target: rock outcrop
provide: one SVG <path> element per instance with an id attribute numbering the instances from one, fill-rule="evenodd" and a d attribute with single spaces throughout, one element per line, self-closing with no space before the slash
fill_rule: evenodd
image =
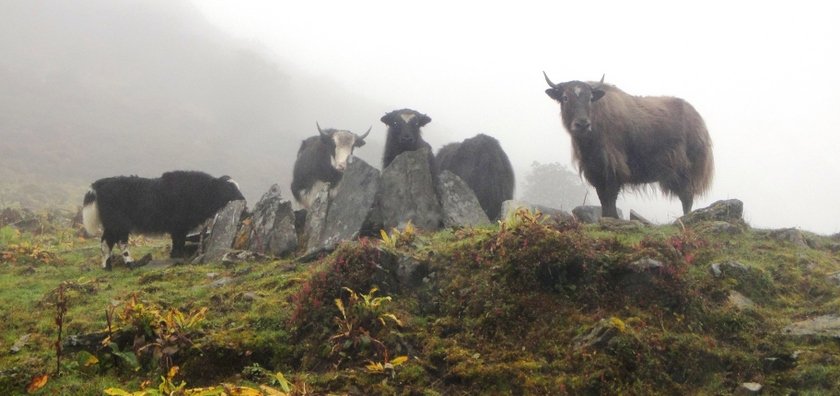
<path id="1" fill-rule="evenodd" d="M 380 172 L 362 160 L 356 158 L 345 171 L 341 181 L 336 188 L 335 197 L 330 201 L 326 215 L 320 235 L 314 245 L 309 245 L 307 250 L 330 250 L 343 240 L 351 240 L 357 238 L 365 227 L 365 223 L 370 216 L 374 206 L 376 194 L 380 186 Z"/>
<path id="2" fill-rule="evenodd" d="M 212 220 L 212 225 L 209 226 L 210 234 L 204 241 L 203 254 L 197 259 L 201 262 L 206 262 L 219 260 L 230 250 L 238 231 L 242 214 L 246 206 L 245 200 L 230 201 L 225 207 L 218 212 Z"/>
<path id="3" fill-rule="evenodd" d="M 442 223 L 442 210 L 439 202 L 429 161 L 427 148 L 400 153 L 383 171 L 381 185 L 377 200 L 384 229 L 403 227 L 409 220 L 420 229 L 431 231 L 439 229 Z"/>
<path id="4" fill-rule="evenodd" d="M 793 323 L 785 327 L 782 331 L 783 334 L 798 336 L 806 336 L 827 337 L 835 339 L 840 339 L 840 316 L 836 315 L 825 315 Z"/>
<path id="5" fill-rule="evenodd" d="M 449 171 L 446 170 L 440 173 L 438 183 L 438 188 L 442 210 L 443 222 L 444 227 L 485 225 L 490 224 L 490 220 L 482 209 L 474 193 L 466 183 L 460 177 Z"/>
<path id="6" fill-rule="evenodd" d="M 315 196 L 307 212 L 304 228 L 303 238 L 306 242 L 306 255 L 311 255 L 321 251 L 320 244 L 321 239 L 325 224 L 329 206 L 330 185 L 324 184 L 319 191 L 312 191 Z"/>
<path id="7" fill-rule="evenodd" d="M 602 210 L 600 206 L 587 205 L 583 205 L 577 207 L 572 210 L 572 213 L 578 221 L 588 224 L 593 224 L 598 223 L 602 216 Z M 623 218 L 623 214 L 621 210 L 617 208 L 618 217 L 619 219 Z"/>
<path id="8" fill-rule="evenodd" d="M 298 241 L 295 229 L 295 215 L 292 209 L 290 201 L 282 199 L 279 185 L 275 184 L 261 197 L 260 201 L 256 204 L 250 219 L 248 238 L 246 249 L 257 253 L 279 257 L 293 252 L 297 247 Z"/>
<path id="9" fill-rule="evenodd" d="M 678 221 L 686 225 L 695 224 L 706 221 L 720 221 L 732 223 L 743 223 L 743 202 L 737 199 L 731 199 L 718 201 L 706 208 L 698 209 L 680 217 Z"/>

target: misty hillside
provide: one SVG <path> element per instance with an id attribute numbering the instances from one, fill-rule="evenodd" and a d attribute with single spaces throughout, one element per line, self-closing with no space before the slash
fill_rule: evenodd
<path id="1" fill-rule="evenodd" d="M 126 1 L 90 0 L 74 2 L 51 2 L 48 7 L 27 0 L 0 3 L 0 142 L 0 177 L 5 183 L 0 199 L 4 206 L 20 202 L 17 195 L 53 194 L 43 201 L 29 200 L 25 206 L 54 205 L 67 195 L 72 200 L 95 179 L 122 173 L 153 177 L 172 169 L 197 169 L 216 175 L 229 174 L 239 182 L 247 198 L 253 201 L 274 182 L 288 189 L 295 154 L 302 139 L 315 133 L 315 120 L 326 126 L 359 130 L 377 122 L 386 109 L 341 89 L 335 82 L 323 81 L 270 59 L 247 44 L 229 39 L 203 19 L 202 15 L 187 1 Z M 382 148 L 376 135 L 360 155 L 374 164 Z"/>

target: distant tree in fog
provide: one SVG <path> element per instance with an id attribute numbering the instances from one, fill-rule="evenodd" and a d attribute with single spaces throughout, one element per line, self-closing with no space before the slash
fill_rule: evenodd
<path id="1" fill-rule="evenodd" d="M 592 192 L 587 196 L 589 188 L 578 174 L 570 170 L 564 165 L 556 162 L 544 164 L 533 162 L 531 166 L 531 171 L 526 177 L 524 184 L 522 199 L 530 203 L 542 205 L 559 209 L 570 210 L 577 206 L 585 204 L 584 200 L 590 201 L 594 198 L 597 205 L 597 196 Z"/>

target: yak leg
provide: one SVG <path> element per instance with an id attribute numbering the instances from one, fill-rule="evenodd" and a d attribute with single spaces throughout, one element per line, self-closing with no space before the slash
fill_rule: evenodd
<path id="1" fill-rule="evenodd" d="M 120 240 L 119 245 L 124 262 L 129 268 L 133 268 L 134 261 L 130 254 L 128 247 L 128 237 L 126 234 L 125 238 Z"/>
<path id="2" fill-rule="evenodd" d="M 182 232 L 178 231 L 171 234 L 172 242 L 172 247 L 170 253 L 170 258 L 181 258 L 186 256 L 185 252 L 186 236 L 187 232 Z"/>
<path id="3" fill-rule="evenodd" d="M 102 237 L 100 246 L 103 257 L 102 269 L 112 270 L 113 258 L 114 258 L 113 251 L 114 245 L 118 245 L 125 264 L 131 267 L 133 260 L 129 253 L 127 244 L 128 238 L 128 234 L 105 231 Z"/>
<path id="4" fill-rule="evenodd" d="M 595 187 L 602 207 L 602 216 L 607 217 L 618 218 L 618 214 L 616 204 L 617 199 L 620 188 L 616 186 L 606 186 L 601 188 Z"/>
<path id="5" fill-rule="evenodd" d="M 693 194 L 690 192 L 682 192 L 678 194 L 678 195 L 682 205 L 684 215 L 690 213 L 693 205 Z"/>
<path id="6" fill-rule="evenodd" d="M 103 235 L 100 245 L 102 255 L 103 259 L 102 264 L 102 268 L 107 270 L 111 270 L 111 255 L 114 244 L 114 242 L 106 238 L 104 234 Z"/>

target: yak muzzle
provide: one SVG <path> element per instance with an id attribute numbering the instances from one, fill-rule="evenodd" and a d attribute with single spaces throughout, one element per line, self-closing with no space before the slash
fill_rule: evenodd
<path id="1" fill-rule="evenodd" d="M 402 135 L 399 140 L 402 145 L 406 146 L 413 145 L 416 141 L 414 137 L 410 135 Z"/>
<path id="2" fill-rule="evenodd" d="M 572 122 L 572 127 L 573 131 L 578 132 L 589 132 L 591 129 L 591 122 L 587 119 L 577 119 Z"/>

